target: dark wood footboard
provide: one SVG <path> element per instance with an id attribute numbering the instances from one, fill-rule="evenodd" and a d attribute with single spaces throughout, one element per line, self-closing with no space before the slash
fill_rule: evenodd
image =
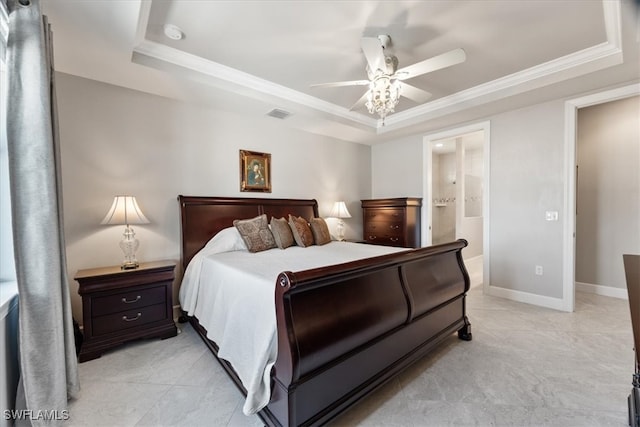
<path id="1" fill-rule="evenodd" d="M 469 278 L 460 253 L 468 242 L 460 240 L 447 244 L 411 250 L 333 266 L 298 272 L 282 272 L 275 283 L 275 297 L 278 343 L 278 355 L 272 374 L 272 393 L 270 403 L 259 414 L 266 424 L 278 426 L 321 425 L 332 419 L 417 360 L 451 334 L 456 333 L 463 340 L 471 340 L 470 324 L 466 315 L 465 300 L 469 285 Z M 182 225 L 183 267 L 210 238 L 237 218 L 245 218 L 264 213 L 270 216 L 282 216 L 288 213 L 305 217 L 318 216 L 316 200 L 211 198 L 180 196 Z M 192 322 L 211 350 L 217 355 L 217 346 L 206 338 L 206 332 L 193 317 Z M 218 359 L 241 390 L 246 393 L 244 387 L 228 362 Z"/>
<path id="2" fill-rule="evenodd" d="M 331 267 L 295 273 L 287 272 L 280 274 L 276 288 L 276 309 L 278 333 L 278 356 L 274 370 L 274 382 L 271 401 L 265 414 L 274 425 L 309 425 L 322 424 L 334 417 L 418 359 L 448 335 L 457 331 L 462 339 L 471 340 L 470 325 L 465 314 L 465 295 L 469 287 L 469 280 L 460 252 L 468 244 L 464 239 L 447 244 L 378 257 Z"/>

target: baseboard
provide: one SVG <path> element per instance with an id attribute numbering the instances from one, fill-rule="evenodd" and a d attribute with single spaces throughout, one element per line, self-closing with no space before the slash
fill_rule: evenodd
<path id="1" fill-rule="evenodd" d="M 576 282 L 575 285 L 576 287 L 576 291 L 595 294 L 603 296 L 612 297 L 625 300 L 628 300 L 628 296 L 627 289 L 607 286 L 601 285 L 597 285 L 586 283 L 580 282 Z"/>
<path id="2" fill-rule="evenodd" d="M 488 295 L 500 297 L 515 301 L 534 305 L 553 309 L 562 311 L 566 311 L 563 299 L 545 296 L 504 288 L 489 285 L 484 288 L 484 290 Z"/>

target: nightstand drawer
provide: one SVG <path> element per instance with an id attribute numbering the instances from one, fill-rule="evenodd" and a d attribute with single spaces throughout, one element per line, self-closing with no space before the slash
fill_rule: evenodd
<path id="1" fill-rule="evenodd" d="M 166 305 L 164 303 L 140 308 L 136 310 L 130 310 L 109 315 L 97 317 L 92 319 L 93 335 L 101 335 L 136 327 L 149 323 L 163 320 L 167 318 L 166 311 Z"/>
<path id="2" fill-rule="evenodd" d="M 136 290 L 103 297 L 96 297 L 92 299 L 92 308 L 93 316 L 99 316 L 131 310 L 156 304 L 164 304 L 166 296 L 166 286 L 159 286 L 141 290 Z"/>

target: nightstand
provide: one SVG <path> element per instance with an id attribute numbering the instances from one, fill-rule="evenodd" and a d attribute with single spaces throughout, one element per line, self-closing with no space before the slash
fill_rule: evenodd
<path id="1" fill-rule="evenodd" d="M 173 319 L 172 286 L 174 275 L 175 263 L 170 261 L 159 261 L 141 264 L 137 269 L 123 270 L 118 266 L 80 270 L 76 274 L 75 279 L 79 284 L 78 292 L 82 297 L 83 308 L 84 340 L 79 356 L 79 361 L 83 362 L 100 357 L 104 351 L 134 339 L 158 337 L 163 339 L 176 336 L 177 329 Z"/>

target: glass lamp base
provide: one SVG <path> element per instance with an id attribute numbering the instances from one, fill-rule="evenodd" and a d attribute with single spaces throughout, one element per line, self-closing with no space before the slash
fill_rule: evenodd
<path id="1" fill-rule="evenodd" d="M 139 264 L 136 258 L 135 254 L 139 246 L 139 241 L 135 238 L 135 234 L 133 230 L 130 226 L 127 226 L 123 234 L 123 238 L 120 243 L 120 246 L 125 256 L 121 269 L 125 270 L 138 268 Z"/>
<path id="2" fill-rule="evenodd" d="M 340 218 L 337 223 L 336 238 L 337 241 L 343 241 L 345 240 L 344 231 L 344 221 Z"/>

